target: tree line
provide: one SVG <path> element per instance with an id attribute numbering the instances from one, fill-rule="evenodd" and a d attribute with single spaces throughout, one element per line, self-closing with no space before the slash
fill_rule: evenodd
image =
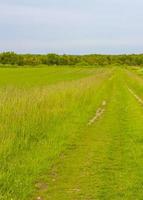
<path id="1" fill-rule="evenodd" d="M 49 54 L 45 55 L 35 54 L 17 54 L 13 52 L 2 52 L 4 53 L 0 53 L 0 64 L 5 64 L 21 66 L 28 65 L 33 65 L 33 66 L 42 64 L 47 65 L 68 65 L 85 66 L 92 65 L 96 66 L 113 65 L 135 65 L 139 66 L 143 65 L 143 54 L 122 55 L 100 55 L 96 54 L 86 55 L 65 55 Z"/>

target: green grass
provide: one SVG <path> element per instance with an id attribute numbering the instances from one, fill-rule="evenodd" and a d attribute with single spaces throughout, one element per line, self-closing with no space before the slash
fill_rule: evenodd
<path id="1" fill-rule="evenodd" d="M 142 169 L 143 161 L 142 157 L 143 143 L 143 134 L 142 136 L 143 128 L 143 108 L 129 92 L 127 88 L 127 83 L 128 77 L 124 71 L 117 70 L 114 77 L 108 84 L 105 89 L 100 92 L 100 100 L 107 99 L 107 107 L 103 117 L 90 127 L 83 127 L 81 136 L 79 138 L 73 145 L 74 148 L 67 153 L 62 157 L 58 161 L 51 170 L 50 173 L 44 176 L 42 181 L 48 185 L 48 189 L 46 190 L 40 189 L 36 196 L 40 196 L 46 199 L 72 200 L 74 199 L 78 200 L 87 199 L 112 199 L 119 200 L 123 199 L 127 200 L 142 199 L 143 194 L 142 185 L 143 174 Z"/>
<path id="2" fill-rule="evenodd" d="M 108 70 L 83 69 L 83 72 L 80 68 L 80 75 L 79 70 L 71 71 L 74 69 L 60 69 L 63 71 L 59 71 L 59 68 L 51 69 L 44 69 L 48 73 L 47 80 L 44 75 L 46 84 L 43 86 L 36 84 L 35 80 L 43 69 L 39 69 L 33 75 L 33 79 L 26 78 L 29 71 L 31 77 L 33 69 L 16 69 L 12 69 L 13 75 L 5 76 L 8 84 L 11 80 L 12 87 L 8 86 L 2 85 L 0 93 L 0 116 L 1 122 L 0 127 L 1 131 L 0 160 L 0 164 L 1 168 L 0 172 L 0 199 L 11 199 L 18 200 L 27 199 L 29 195 L 33 193 L 34 187 L 34 183 L 38 178 L 40 173 L 45 173 L 61 152 L 65 150 L 68 145 L 76 137 L 78 128 L 84 124 L 95 106 L 94 101 L 93 92 L 97 90 L 111 74 Z M 53 84 L 48 85 L 50 75 L 54 70 L 54 73 L 64 74 L 62 78 L 61 82 L 55 83 L 57 78 L 53 80 Z M 18 86 L 22 83 L 19 77 L 19 73 L 25 81 L 22 88 Z M 11 69 L 2 69 L 2 73 L 11 73 Z M 73 80 L 71 81 L 65 82 L 64 78 L 67 79 L 68 74 Z M 35 85 L 35 86 L 27 88 L 27 80 L 30 85 Z M 81 77 L 81 74 L 86 72 L 86 78 Z M 77 74 L 79 76 L 78 80 L 74 80 Z M 17 81 L 15 87 L 13 81 Z M 21 74 L 22 70 L 26 73 Z M 42 83 L 42 75 L 40 78 Z"/>
<path id="3" fill-rule="evenodd" d="M 143 161 L 142 157 L 143 147 L 143 107 L 128 90 L 128 86 L 132 90 L 143 99 L 143 79 L 132 70 L 116 68 L 105 68 L 99 69 L 92 68 L 50 67 L 48 68 L 24 68 L 0 69 L 0 176 L 0 200 L 30 200 L 40 198 L 46 200 L 93 200 L 97 199 L 106 200 L 142 200 L 143 193 L 142 186 L 143 173 L 142 169 Z M 87 125 L 90 119 L 94 117 L 97 110 L 101 105 L 103 101 L 107 101 L 104 112 L 91 126 Z"/>
<path id="4" fill-rule="evenodd" d="M 26 88 L 43 86 L 56 83 L 63 81 L 68 81 L 75 80 L 86 77 L 97 71 L 96 69 L 93 69 L 89 67 L 83 67 L 85 68 L 77 67 L 61 67 L 63 66 L 55 67 L 46 66 L 48 67 L 41 66 L 43 67 L 38 66 L 40 67 L 31 68 L 29 67 L 21 68 L 0 68 L 0 86 L 5 87 L 12 87 L 12 86 L 21 88 L 26 87 Z M 103 71 L 102 69 L 98 69 L 98 72 L 99 71 Z"/>

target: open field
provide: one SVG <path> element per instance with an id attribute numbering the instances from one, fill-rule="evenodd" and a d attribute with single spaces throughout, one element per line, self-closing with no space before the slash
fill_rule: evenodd
<path id="1" fill-rule="evenodd" d="M 30 68 L 4 68 L 0 69 L 0 200 L 89 200 L 143 200 L 143 109 L 143 74 L 141 68 L 130 68 L 125 69 L 121 67 L 106 68 L 80 67 L 64 67 Z"/>

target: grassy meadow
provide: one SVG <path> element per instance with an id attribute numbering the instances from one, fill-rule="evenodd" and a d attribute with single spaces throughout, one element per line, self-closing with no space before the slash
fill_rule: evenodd
<path id="1" fill-rule="evenodd" d="M 114 67 L 110 68 L 78 67 L 59 67 L 15 68 L 0 68 L 0 200 L 97 200 L 142 200 L 143 194 L 143 172 L 142 168 L 143 164 L 143 106 L 141 102 L 143 99 L 143 77 L 141 68 L 130 68 Z M 91 118 L 93 123 L 89 125 Z"/>

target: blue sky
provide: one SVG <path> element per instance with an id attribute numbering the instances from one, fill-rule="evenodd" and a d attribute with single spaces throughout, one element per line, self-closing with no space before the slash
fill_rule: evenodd
<path id="1" fill-rule="evenodd" d="M 63 54 L 63 53 L 76 54 L 101 53 L 103 54 L 138 53 L 143 53 L 143 0 L 75 0 L 69 1 L 71 0 L 5 0 L 4 2 L 0 1 L 0 51 L 14 51 L 20 53 L 46 53 L 53 52 Z"/>

